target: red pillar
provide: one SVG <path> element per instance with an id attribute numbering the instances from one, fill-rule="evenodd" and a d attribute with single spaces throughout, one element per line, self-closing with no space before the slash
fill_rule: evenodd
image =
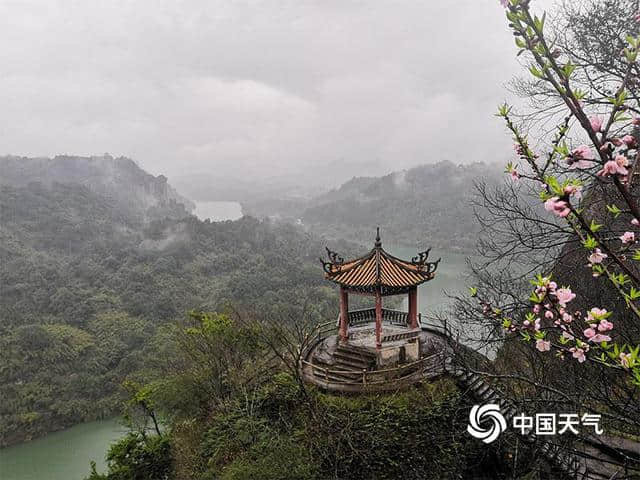
<path id="1" fill-rule="evenodd" d="M 417 314 L 418 310 L 417 297 L 418 297 L 417 292 L 417 288 L 415 287 L 409 291 L 408 298 L 408 318 L 409 328 L 414 329 L 418 327 L 418 323 Z"/>
<path id="2" fill-rule="evenodd" d="M 381 294 L 379 288 L 376 292 L 375 305 L 376 321 L 376 325 L 375 329 L 376 333 L 376 348 L 381 348 L 382 344 L 381 340 L 382 336 L 382 299 Z"/>
<path id="3" fill-rule="evenodd" d="M 344 287 L 340 287 L 340 323 L 339 332 L 340 342 L 346 343 L 348 339 L 348 326 L 349 322 L 348 315 L 348 292 Z"/>

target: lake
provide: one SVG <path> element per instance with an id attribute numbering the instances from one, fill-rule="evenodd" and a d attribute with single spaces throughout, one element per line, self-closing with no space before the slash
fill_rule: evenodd
<path id="1" fill-rule="evenodd" d="M 92 459 L 97 463 L 99 472 L 105 470 L 104 458 L 110 444 L 124 434 L 125 430 L 116 419 L 103 421 L 91 422 L 75 426 L 63 431 L 50 434 L 42 438 L 0 450 L 0 480 L 80 480 L 89 473 L 89 463 Z M 466 255 L 432 250 L 432 260 L 442 257 L 434 279 L 419 286 L 418 310 L 424 314 L 432 314 L 450 304 L 451 300 L 445 295 L 445 291 L 450 294 L 464 292 L 467 287 L 464 276 L 466 265 Z M 199 202 L 197 209 L 199 218 L 231 219 L 242 217 L 240 205 L 235 202 Z M 384 245 L 390 253 L 404 259 L 409 259 L 417 254 L 416 249 L 402 246 Z M 407 308 L 407 301 L 405 297 L 402 306 L 403 310 Z"/>
<path id="2" fill-rule="evenodd" d="M 432 314 L 451 305 L 452 300 L 446 296 L 467 291 L 465 279 L 466 260 L 469 255 L 465 254 L 444 252 L 433 249 L 429 256 L 429 260 L 434 261 L 441 257 L 442 259 L 438 266 L 434 279 L 419 286 L 418 291 L 418 310 L 424 314 Z M 405 260 L 409 260 L 418 254 L 416 248 L 390 245 L 385 247 L 391 254 Z M 405 298 L 402 304 L 402 309 L 407 310 L 407 299 Z"/>
<path id="3" fill-rule="evenodd" d="M 89 464 L 91 460 L 95 461 L 99 472 L 106 471 L 105 456 L 109 446 L 112 442 L 123 436 L 126 430 L 116 418 L 102 421 L 95 421 L 77 425 L 63 431 L 51 433 L 41 438 L 21 444 L 0 449 L 0 479 L 5 480 L 80 480 L 89 474 L 90 468 Z"/>
<path id="4" fill-rule="evenodd" d="M 208 219 L 214 221 L 237 220 L 243 216 L 240 203 L 232 201 L 200 201 L 194 202 L 196 207 L 193 212 L 200 220 L 204 220 Z"/>

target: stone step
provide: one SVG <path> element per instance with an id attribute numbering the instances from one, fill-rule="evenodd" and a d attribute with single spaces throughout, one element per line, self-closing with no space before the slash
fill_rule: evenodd
<path id="1" fill-rule="evenodd" d="M 361 381 L 362 376 L 355 372 L 344 371 L 344 373 L 335 369 L 326 372 L 323 370 L 314 368 L 313 370 L 314 376 L 321 380 L 329 381 L 338 383 L 342 383 L 346 382 L 351 383 L 355 383 Z"/>
<path id="2" fill-rule="evenodd" d="M 361 354 L 360 352 L 356 352 L 342 349 L 336 349 L 333 356 L 339 356 L 351 358 L 355 360 L 363 361 L 363 362 L 367 363 L 375 361 L 375 356 L 371 355 L 371 356 Z"/>
<path id="3" fill-rule="evenodd" d="M 371 369 L 375 364 L 375 355 L 369 352 L 365 352 L 350 348 L 346 348 L 342 346 L 339 346 L 334 353 L 333 356 L 337 363 L 341 363 L 351 369 L 355 369 L 359 370 L 366 369 Z"/>
<path id="4" fill-rule="evenodd" d="M 372 362 L 367 362 L 360 359 L 355 359 L 349 356 L 345 356 L 336 352 L 334 355 L 335 363 L 343 365 L 348 368 L 346 369 L 357 370 L 368 369 L 372 366 Z"/>
<path id="5" fill-rule="evenodd" d="M 475 390 L 478 386 L 479 384 L 484 383 L 483 378 L 475 374 L 472 374 L 471 378 L 470 378 L 465 382 L 468 388 L 472 390 Z"/>
<path id="6" fill-rule="evenodd" d="M 370 371 L 370 370 L 366 368 L 362 368 L 361 366 L 355 366 L 351 364 L 342 362 L 340 361 L 336 361 L 333 368 L 337 370 L 345 371 L 348 372 L 352 372 L 361 373 L 364 371 Z"/>
<path id="7" fill-rule="evenodd" d="M 353 343 L 339 343 L 337 346 L 337 350 L 347 351 L 349 352 L 358 353 L 367 356 L 375 357 L 375 353 L 368 349 L 364 347 L 352 344 Z"/>

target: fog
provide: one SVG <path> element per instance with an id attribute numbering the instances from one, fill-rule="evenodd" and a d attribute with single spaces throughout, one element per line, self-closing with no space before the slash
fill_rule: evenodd
<path id="1" fill-rule="evenodd" d="M 0 105 L 0 154 L 47 156 L 59 154 L 89 155 L 107 153 L 132 157 L 146 170 L 171 177 L 203 173 L 247 179 L 281 177 L 314 183 L 337 183 L 353 175 L 377 175 L 446 158 L 457 163 L 504 160 L 511 154 L 509 135 L 494 114 L 497 104 L 512 97 L 503 86 L 519 69 L 503 9 L 497 0 L 369 2 L 329 1 L 303 2 L 137 1 L 0 1 Z"/>

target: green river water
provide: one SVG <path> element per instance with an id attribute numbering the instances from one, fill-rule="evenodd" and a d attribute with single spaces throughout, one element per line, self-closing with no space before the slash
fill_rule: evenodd
<path id="1" fill-rule="evenodd" d="M 35 440 L 6 448 L 0 450 L 0 480 L 80 480 L 89 473 L 89 464 L 92 460 L 96 462 L 99 471 L 105 471 L 105 455 L 110 444 L 124 434 L 125 430 L 116 419 L 81 424 L 60 432 L 56 432 Z M 449 302 L 442 292 L 452 293 L 463 290 L 465 286 L 463 272 L 466 266 L 465 255 L 434 251 L 432 253 L 434 260 L 442 256 L 436 277 L 419 288 L 419 310 L 425 314 L 446 306 Z M 387 249 L 391 253 L 402 258 L 410 258 L 416 255 L 415 249 L 388 245 Z M 402 306 L 406 309 L 406 299 Z"/>
<path id="2" fill-rule="evenodd" d="M 88 474 L 90 469 L 89 464 L 92 460 L 96 462 L 99 471 L 105 471 L 105 455 L 109 445 L 125 433 L 125 429 L 116 418 L 109 420 L 90 422 L 74 426 L 66 430 L 49 434 L 41 438 L 17 445 L 0 449 L 0 479 L 5 480 L 79 480 Z"/>

